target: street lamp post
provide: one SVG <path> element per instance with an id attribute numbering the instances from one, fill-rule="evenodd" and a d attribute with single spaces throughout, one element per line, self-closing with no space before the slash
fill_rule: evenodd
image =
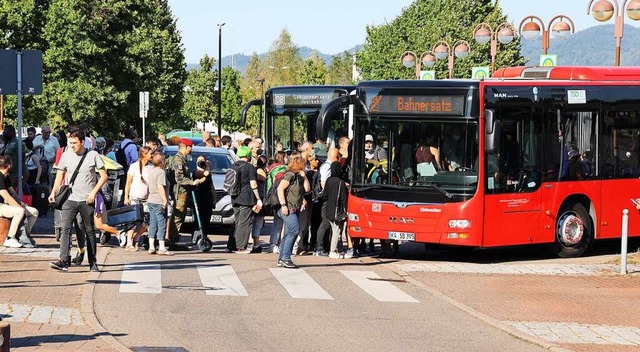
<path id="1" fill-rule="evenodd" d="M 263 111 L 263 107 L 266 102 L 263 100 L 263 102 L 260 106 L 259 123 L 259 127 L 258 136 L 262 137 L 263 136 L 262 131 Z M 262 99 L 265 99 L 264 94 L 264 90 L 263 86 L 265 81 L 264 77 L 259 79 L 256 79 L 256 82 L 260 83 L 261 96 L 261 100 Z"/>
<path id="2" fill-rule="evenodd" d="M 529 15 L 522 20 L 518 28 L 521 35 L 528 40 L 533 40 L 542 34 L 542 44 L 543 54 L 547 54 L 549 46 L 550 35 L 549 30 L 552 32 L 554 37 L 561 40 L 568 38 L 570 34 L 575 33 L 575 26 L 571 18 L 564 15 L 558 15 L 552 18 L 546 27 L 543 21 L 538 17 L 533 15 Z"/>
<path id="3" fill-rule="evenodd" d="M 222 127 L 222 112 L 221 110 L 222 106 L 221 102 L 222 96 L 222 62 L 221 64 L 222 56 L 222 48 L 221 50 L 222 42 L 222 27 L 226 24 L 225 22 L 217 24 L 219 31 L 219 36 L 218 67 L 218 75 L 219 73 L 218 82 L 218 94 L 219 92 L 218 101 L 218 110 L 217 123 L 218 131 L 217 131 L 219 138 L 222 133 L 221 125 Z"/>
<path id="4" fill-rule="evenodd" d="M 449 79 L 453 78 L 454 56 L 461 59 L 465 58 L 469 55 L 470 51 L 470 46 L 468 42 L 464 40 L 459 40 L 455 42 L 453 46 L 453 51 L 451 45 L 447 41 L 442 40 L 435 44 L 432 50 L 434 52 L 436 59 L 443 59 L 448 57 L 448 61 Z"/>
<path id="5" fill-rule="evenodd" d="M 623 36 L 624 22 L 624 15 L 620 11 L 620 6 L 618 0 L 600 0 L 593 4 L 594 0 L 590 0 L 587 9 L 587 14 L 591 13 L 596 20 L 600 22 L 606 22 L 615 16 L 615 30 L 614 34 L 616 41 L 615 66 L 620 66 L 621 41 Z M 640 0 L 632 0 L 627 4 L 627 0 L 622 1 L 622 9 L 626 11 L 628 17 L 635 21 L 640 20 Z"/>
<path id="6" fill-rule="evenodd" d="M 419 62 L 415 53 L 411 51 L 405 51 L 400 58 L 403 65 L 408 68 L 415 66 L 416 67 L 415 72 L 416 79 L 420 79 L 420 75 L 421 69 L 423 65 L 430 68 L 435 64 L 436 60 L 434 53 L 431 51 L 425 51 L 420 57 Z"/>
<path id="7" fill-rule="evenodd" d="M 491 73 L 495 72 L 497 48 L 497 43 L 507 44 L 513 41 L 515 34 L 515 29 L 512 24 L 506 22 L 499 24 L 495 30 L 487 23 L 482 22 L 476 26 L 473 31 L 473 36 L 476 42 L 483 44 L 491 43 Z"/>

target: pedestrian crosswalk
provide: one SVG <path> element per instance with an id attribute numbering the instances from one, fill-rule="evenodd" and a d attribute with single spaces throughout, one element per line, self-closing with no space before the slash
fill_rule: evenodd
<path id="1" fill-rule="evenodd" d="M 322 275 L 337 275 L 347 283 L 353 283 L 353 289 L 363 291 L 375 300 L 383 302 L 419 303 L 418 300 L 398 287 L 398 283 L 391 282 L 383 279 L 376 273 L 372 271 L 343 270 L 322 272 Z M 269 268 L 268 270 L 275 283 L 283 287 L 292 299 L 326 300 L 334 300 L 334 296 L 322 287 L 314 277 L 319 271 L 312 271 L 308 272 L 304 269 Z M 203 290 L 207 296 L 229 296 L 246 297 L 251 295 L 232 266 L 228 263 L 223 265 L 195 266 Z M 140 294 L 163 294 L 162 277 L 162 264 L 128 263 L 123 266 L 119 292 L 127 294 L 135 293 Z"/>

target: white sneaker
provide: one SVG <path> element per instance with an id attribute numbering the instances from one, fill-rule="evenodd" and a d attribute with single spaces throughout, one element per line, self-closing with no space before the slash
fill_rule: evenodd
<path id="1" fill-rule="evenodd" d="M 341 258 L 341 254 L 338 252 L 332 251 L 331 253 L 330 251 L 329 258 L 334 259 L 339 259 Z"/>
<path id="2" fill-rule="evenodd" d="M 126 245 L 127 237 L 125 232 L 121 232 L 119 236 L 119 241 L 120 247 L 124 248 Z"/>
<path id="3" fill-rule="evenodd" d="M 19 241 L 14 238 L 7 238 L 4 243 L 3 246 L 13 248 L 20 248 L 23 246 Z"/>
<path id="4" fill-rule="evenodd" d="M 274 253 L 279 254 L 279 247 L 277 244 L 274 248 Z"/>

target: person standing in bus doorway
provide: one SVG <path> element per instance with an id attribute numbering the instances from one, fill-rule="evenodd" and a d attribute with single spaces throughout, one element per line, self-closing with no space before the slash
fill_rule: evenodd
<path id="1" fill-rule="evenodd" d="M 316 251 L 323 251 L 324 234 L 331 228 L 329 258 L 338 259 L 342 257 L 349 258 L 353 258 L 353 252 L 352 248 L 347 254 L 342 254 L 340 249 L 338 248 L 342 241 L 342 226 L 347 216 L 346 209 L 348 193 L 346 183 L 339 177 L 341 168 L 338 161 L 335 161 L 330 164 L 330 171 L 331 177 L 328 178 L 323 189 L 322 197 L 324 201 L 322 209 L 322 222 L 318 230 L 317 245 Z"/>
<path id="2" fill-rule="evenodd" d="M 365 135 L 365 161 L 367 165 L 371 183 L 380 183 L 385 182 L 385 177 L 387 173 L 388 156 L 386 150 L 381 147 L 376 145 L 374 141 L 374 137 L 370 134 Z"/>
<path id="3" fill-rule="evenodd" d="M 568 164 L 568 168 L 567 181 L 580 181 L 586 179 L 584 170 L 584 166 L 582 161 L 580 152 L 576 150 L 570 150 L 568 153 L 569 160 Z"/>

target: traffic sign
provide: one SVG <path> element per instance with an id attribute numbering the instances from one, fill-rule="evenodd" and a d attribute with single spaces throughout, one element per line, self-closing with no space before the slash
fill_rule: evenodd
<path id="1" fill-rule="evenodd" d="M 139 92 L 139 105 L 140 117 L 143 118 L 147 117 L 147 113 L 149 109 L 149 91 Z"/>
<path id="2" fill-rule="evenodd" d="M 22 58 L 21 65 L 22 94 L 27 95 L 31 95 L 42 94 L 43 65 L 42 60 L 42 51 L 38 50 L 23 50 L 20 56 Z M 17 65 L 18 51 L 14 50 L 0 50 L 0 95 L 17 95 L 17 83 L 18 78 Z"/>
<path id="3" fill-rule="evenodd" d="M 435 72 L 434 70 L 421 70 L 420 73 L 420 79 L 423 80 L 432 80 L 436 79 Z"/>
<path id="4" fill-rule="evenodd" d="M 487 67 L 473 67 L 472 70 L 472 78 L 475 79 L 484 79 L 490 77 L 490 67 L 486 66 Z"/>
<path id="5" fill-rule="evenodd" d="M 557 66 L 557 55 L 555 54 L 550 55 L 544 54 L 540 56 L 540 66 L 552 67 Z"/>

